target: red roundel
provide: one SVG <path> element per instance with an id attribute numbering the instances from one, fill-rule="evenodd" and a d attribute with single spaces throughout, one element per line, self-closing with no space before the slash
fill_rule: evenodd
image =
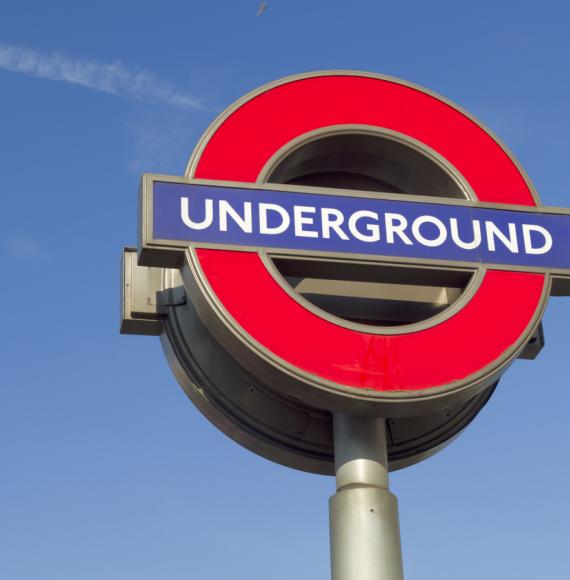
<path id="1" fill-rule="evenodd" d="M 381 334 L 348 328 L 305 308 L 278 284 L 257 253 L 199 248 L 196 253 L 203 275 L 234 324 L 282 366 L 297 369 L 313 380 L 382 393 L 436 389 L 471 380 L 488 372 L 521 346 L 543 303 L 546 288 L 545 275 L 497 270 L 487 270 L 477 291 L 461 309 L 438 324 L 415 332 Z M 332 73 L 289 79 L 255 94 L 230 112 L 207 138 L 193 163 L 190 177 L 253 183 L 274 154 L 290 142 L 318 129 L 344 125 L 365 125 L 397 132 L 424 144 L 445 158 L 465 178 L 480 201 L 522 205 L 536 205 L 531 189 L 513 160 L 487 131 L 459 109 L 435 96 L 395 80 L 349 73 Z"/>

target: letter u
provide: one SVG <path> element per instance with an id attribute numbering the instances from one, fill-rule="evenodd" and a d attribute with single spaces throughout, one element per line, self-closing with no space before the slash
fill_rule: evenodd
<path id="1" fill-rule="evenodd" d="M 211 226 L 213 221 L 213 199 L 205 199 L 204 206 L 204 218 L 202 221 L 198 222 L 192 220 L 189 215 L 189 199 L 186 197 L 181 197 L 181 218 L 184 224 L 188 227 L 195 230 L 203 230 Z"/>

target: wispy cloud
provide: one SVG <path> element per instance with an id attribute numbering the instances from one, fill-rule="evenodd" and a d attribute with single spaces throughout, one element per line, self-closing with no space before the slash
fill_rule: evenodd
<path id="1" fill-rule="evenodd" d="M 126 166 L 129 171 L 138 174 L 142 172 L 171 173 L 178 174 L 182 172 L 200 134 L 201 126 L 196 127 L 194 116 L 187 110 L 174 110 L 146 109 L 133 111 L 125 121 L 125 128 L 130 144 Z"/>
<path id="2" fill-rule="evenodd" d="M 204 109 L 201 99 L 176 88 L 144 69 L 131 69 L 118 61 L 109 63 L 73 58 L 59 52 L 43 52 L 20 46 L 0 44 L 0 69 L 22 73 L 30 76 L 57 81 L 62 81 L 83 86 L 90 89 L 137 100 L 168 104 L 183 108 Z"/>
<path id="3" fill-rule="evenodd" d="M 10 254 L 15 257 L 20 258 L 33 258 L 39 256 L 41 252 L 39 245 L 36 241 L 28 237 L 13 237 L 13 238 L 5 240 L 5 244 Z"/>

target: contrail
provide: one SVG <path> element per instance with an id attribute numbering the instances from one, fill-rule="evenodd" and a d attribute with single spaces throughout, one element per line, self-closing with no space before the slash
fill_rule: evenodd
<path id="1" fill-rule="evenodd" d="M 0 44 L 0 68 L 39 78 L 66 82 L 83 86 L 90 89 L 137 100 L 171 105 L 183 108 L 204 109 L 201 99 L 179 90 L 158 78 L 148 71 L 143 69 L 131 70 L 119 61 L 109 63 L 73 58 L 59 52 L 43 52 L 20 46 Z"/>

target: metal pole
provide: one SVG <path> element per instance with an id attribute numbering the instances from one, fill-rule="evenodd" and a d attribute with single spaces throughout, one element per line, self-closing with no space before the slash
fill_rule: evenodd
<path id="1" fill-rule="evenodd" d="M 397 504 L 397 498 L 389 492 L 386 432 L 384 419 L 351 416 L 336 413 L 333 417 L 336 481 L 337 491 L 329 501 L 330 521 L 331 557 L 332 580 L 403 580 L 403 570 Z"/>

